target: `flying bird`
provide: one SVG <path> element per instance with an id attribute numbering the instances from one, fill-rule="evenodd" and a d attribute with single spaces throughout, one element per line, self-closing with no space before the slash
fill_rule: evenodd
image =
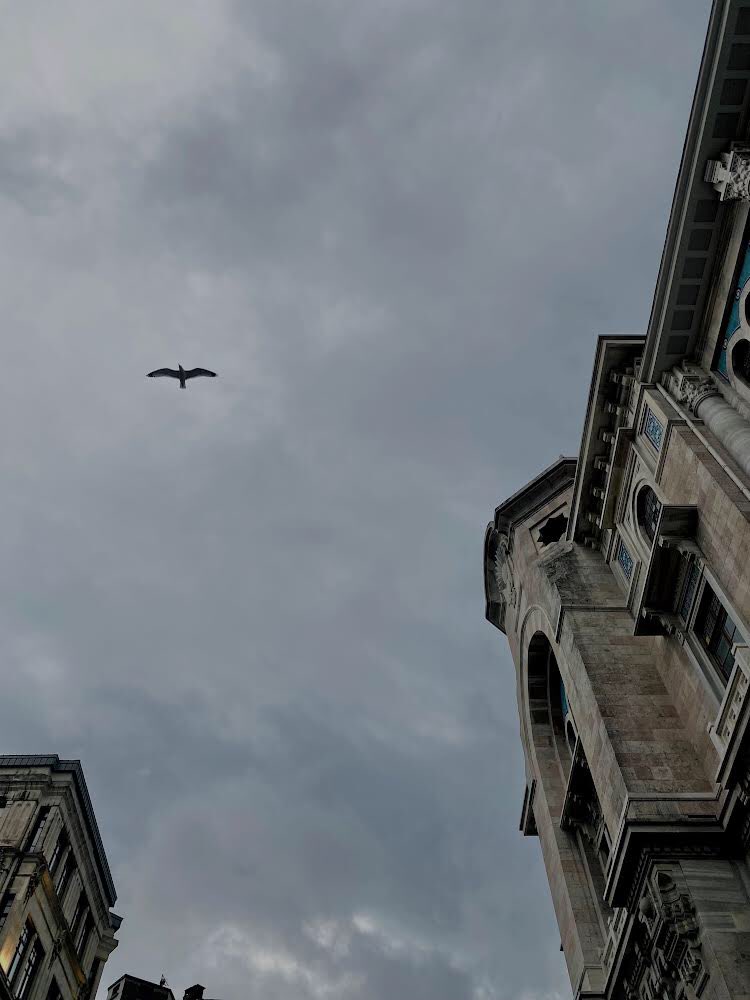
<path id="1" fill-rule="evenodd" d="M 163 376 L 178 379 L 180 383 L 180 388 L 186 389 L 186 380 L 202 376 L 212 377 L 216 377 L 216 373 L 207 369 L 199 367 L 186 370 L 180 364 L 177 370 L 168 368 L 160 368 L 148 373 L 146 377 L 161 377 Z"/>

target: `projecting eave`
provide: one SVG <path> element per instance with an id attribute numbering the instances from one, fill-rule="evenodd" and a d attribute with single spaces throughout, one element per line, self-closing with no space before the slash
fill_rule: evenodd
<path id="1" fill-rule="evenodd" d="M 494 527 L 496 531 L 509 536 L 513 527 L 518 521 L 523 520 L 570 484 L 574 476 L 577 458 L 560 456 L 560 458 L 495 509 Z"/>
<path id="2" fill-rule="evenodd" d="M 716 190 L 704 179 L 708 161 L 717 159 L 737 144 L 746 144 L 750 114 L 750 11 L 746 0 L 714 0 L 667 229 L 647 331 L 642 374 L 642 382 L 657 383 L 662 373 L 687 356 L 693 355 L 702 337 L 706 318 L 710 313 L 719 265 L 738 207 L 735 201 L 721 201 Z"/>
<path id="3" fill-rule="evenodd" d="M 596 459 L 608 459 L 618 430 L 627 423 L 627 397 L 635 378 L 635 367 L 643 349 L 644 336 L 609 335 L 598 338 L 576 473 L 567 537 L 581 542 L 588 531 L 587 518 L 592 509 L 592 490 L 599 479 L 602 490 L 606 484 L 606 472 L 601 476 L 596 472 Z M 612 441 L 602 439 L 611 435 Z"/>
<path id="4" fill-rule="evenodd" d="M 576 458 L 561 456 L 558 460 L 496 508 L 494 520 L 488 524 L 485 534 L 483 557 L 485 600 L 485 616 L 490 623 L 505 633 L 505 599 L 497 575 L 496 557 L 500 545 L 511 545 L 511 536 L 515 524 L 524 520 L 569 486 L 575 477 Z"/>

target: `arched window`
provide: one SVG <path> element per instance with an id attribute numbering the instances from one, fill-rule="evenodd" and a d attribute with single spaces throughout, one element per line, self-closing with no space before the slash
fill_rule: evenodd
<path id="1" fill-rule="evenodd" d="M 661 512 L 661 505 L 652 487 L 647 486 L 640 490 L 637 500 L 637 521 L 650 543 L 654 541 Z"/>
<path id="2" fill-rule="evenodd" d="M 735 376 L 750 387 L 750 341 L 743 339 L 738 342 L 732 351 L 732 368 Z M 750 303 L 750 297 L 747 301 Z"/>
<path id="3" fill-rule="evenodd" d="M 530 639 L 527 654 L 527 670 L 529 725 L 528 737 L 535 780 L 538 786 L 533 808 L 535 825 L 540 831 L 551 823 L 555 831 L 549 851 L 560 851 L 555 872 L 569 890 L 568 903 L 572 922 L 574 934 L 585 928 L 585 937 L 578 939 L 578 947 L 595 962 L 599 960 L 606 926 L 611 912 L 604 898 L 605 875 L 609 845 L 604 821 L 591 774 L 577 735 L 569 701 L 551 643 L 543 632 L 538 631 Z M 581 880 L 583 870 L 587 877 Z"/>
<path id="4" fill-rule="evenodd" d="M 565 725 L 570 709 L 555 657 L 549 642 L 542 633 L 538 633 L 530 643 L 528 657 L 528 679 L 531 720 L 535 735 L 553 751 L 558 770 L 556 781 L 567 781 L 571 763 L 571 755 L 565 733 Z"/>

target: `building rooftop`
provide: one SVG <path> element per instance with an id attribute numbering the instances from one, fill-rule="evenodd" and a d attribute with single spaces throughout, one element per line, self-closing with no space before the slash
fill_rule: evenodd
<path id="1" fill-rule="evenodd" d="M 117 897 L 113 881 L 81 765 L 80 760 L 64 760 L 55 755 L 0 755 L 0 769 L 8 769 L 28 767 L 48 768 L 54 773 L 68 773 L 72 775 L 79 798 L 87 829 L 93 843 L 103 884 L 109 905 L 113 907 Z"/>

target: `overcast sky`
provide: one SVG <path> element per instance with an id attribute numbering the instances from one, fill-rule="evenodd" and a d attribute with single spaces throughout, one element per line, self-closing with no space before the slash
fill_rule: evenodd
<path id="1" fill-rule="evenodd" d="M 504 638 L 484 621 L 481 555 L 484 529 L 497 503 L 578 442 L 597 333 L 643 331 L 647 318 L 709 10 L 709 0 L 35 0 L 0 0 L 0 272 L 2 479 L 0 607 L 2 751 L 81 757 L 118 890 L 122 942 L 105 969 L 105 985 L 126 971 L 150 979 L 165 973 L 176 994 L 197 980 L 225 1000 L 552 1000 L 569 992 L 537 841 L 518 834 L 523 782 L 513 668 Z M 143 377 L 152 368 L 180 363 L 214 368 L 220 377 L 188 385 Z"/>

